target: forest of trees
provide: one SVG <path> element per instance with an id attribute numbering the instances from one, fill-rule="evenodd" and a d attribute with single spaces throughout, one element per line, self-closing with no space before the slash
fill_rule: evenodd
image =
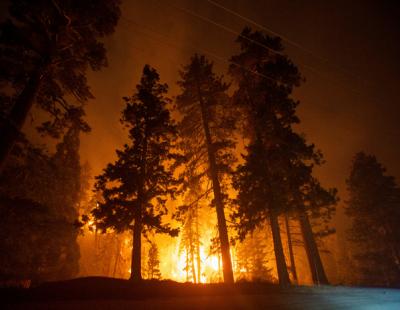
<path id="1" fill-rule="evenodd" d="M 85 118 L 85 107 L 92 95 L 87 80 L 88 70 L 98 71 L 107 65 L 106 50 L 102 39 L 114 32 L 121 13 L 119 0 L 76 1 L 41 1 L 39 5 L 31 1 L 11 0 L 9 18 L 0 25 L 0 86 L 0 281 L 16 280 L 38 282 L 71 278 L 93 272 L 80 266 L 79 234 L 93 232 L 95 245 L 90 265 L 98 270 L 105 261 L 106 275 L 128 277 L 135 282 L 165 278 L 160 266 L 166 258 L 160 255 L 161 247 L 154 236 L 163 234 L 179 239 L 179 255 L 185 255 L 186 281 L 201 282 L 205 273 L 204 260 L 212 255 L 218 258 L 218 279 L 228 284 L 239 280 L 276 282 L 284 287 L 299 283 L 299 248 L 303 251 L 311 281 L 315 285 L 330 285 L 323 252 L 325 241 L 336 233 L 332 221 L 339 199 L 337 189 L 323 186 L 314 171 L 324 163 L 323 153 L 295 128 L 300 122 L 297 109 L 300 104 L 292 93 L 305 79 L 286 53 L 281 39 L 246 27 L 236 39 L 238 50 L 231 56 L 226 78 L 206 56 L 197 54 L 184 61 L 179 71 L 178 94 L 173 99 L 159 72 L 147 64 L 143 68 L 141 77 L 133 92 L 122 98 L 124 105 L 120 120 L 128 141 L 115 151 L 116 156 L 92 182 L 89 164 L 82 164 L 79 153 L 81 133 L 90 135 L 90 127 Z M 347 234 L 348 251 L 345 256 L 355 272 L 346 283 L 359 285 L 399 286 L 400 279 L 400 188 L 374 156 L 360 152 L 354 157 L 347 181 L 348 199 L 343 203 L 351 224 Z M 37 145 L 25 136 L 23 129 L 29 113 L 40 112 L 44 118 L 35 130 L 49 142 L 45 145 Z M 205 229 L 214 232 L 207 242 L 211 249 L 203 253 Z M 119 267 L 122 262 L 130 264 L 129 275 Z M 215 218 L 215 227 L 207 227 L 209 218 Z M 128 258 L 120 254 L 129 249 Z"/>

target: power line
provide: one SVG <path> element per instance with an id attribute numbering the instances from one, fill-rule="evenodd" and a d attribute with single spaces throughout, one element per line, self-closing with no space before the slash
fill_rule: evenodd
<path id="1" fill-rule="evenodd" d="M 143 29 L 145 29 L 149 32 L 158 36 L 158 37 L 162 37 L 167 40 L 162 40 L 149 36 L 150 39 L 164 44 L 169 46 L 175 49 L 181 50 L 182 49 L 188 49 L 192 50 L 199 51 L 210 56 L 214 58 L 218 61 L 225 64 L 232 64 L 241 68 L 253 74 L 266 79 L 285 85 L 286 84 L 271 77 L 266 76 L 234 62 L 226 59 L 223 57 L 210 51 L 197 47 L 196 45 L 185 42 L 189 47 L 180 46 L 171 42 L 171 38 L 147 26 L 138 23 L 126 17 L 122 16 L 122 18 L 129 24 L 136 26 L 138 30 L 143 32 Z M 350 90 L 359 95 L 363 95 L 361 93 L 355 90 L 348 88 Z M 175 59 L 169 58 L 177 63 L 179 62 Z M 144 51 L 140 49 L 141 52 L 144 53 Z M 393 130 L 389 132 L 394 133 Z M 351 119 L 355 119 L 352 116 Z M 135 48 L 139 50 L 136 46 Z"/>
<path id="2" fill-rule="evenodd" d="M 149 37 L 151 39 L 159 42 L 163 44 L 179 50 L 184 49 L 188 49 L 188 45 L 190 50 L 199 51 L 205 54 L 210 56 L 216 60 L 221 63 L 227 64 L 231 64 L 259 77 L 275 82 L 281 85 L 291 86 L 281 81 L 266 75 L 253 70 L 240 64 L 233 61 L 227 59 L 217 54 L 203 48 L 197 46 L 186 41 L 185 43 L 186 47 L 184 46 L 180 46 L 171 42 L 172 40 L 171 38 L 145 25 L 136 22 L 123 16 L 121 17 L 128 23 L 137 27 L 138 27 L 139 31 L 143 31 L 144 28 L 149 32 L 163 38 L 168 41 L 153 38 Z M 310 70 L 320 75 L 332 83 L 335 84 L 343 89 L 344 88 L 353 93 L 357 95 L 362 97 L 363 94 L 359 91 L 349 87 L 341 85 L 341 84 L 320 73 L 315 69 L 311 67 L 305 66 Z M 175 59 L 173 61 L 178 63 Z"/>
<path id="3" fill-rule="evenodd" d="M 268 46 L 250 38 L 243 35 L 239 32 L 232 29 L 220 23 L 214 21 L 207 17 L 201 15 L 191 10 L 185 8 L 179 7 L 175 5 L 170 3 L 166 3 L 166 5 L 167 5 L 183 12 L 190 15 L 212 24 L 228 32 L 246 40 L 250 42 L 268 50 L 276 54 L 280 55 L 284 55 L 285 54 L 280 51 L 276 50 Z M 155 1 L 160 2 L 159 0 L 155 0 Z"/>
<path id="4" fill-rule="evenodd" d="M 219 8 L 243 20 L 256 26 L 261 29 L 281 38 L 292 45 L 307 52 L 308 53 L 312 53 L 312 52 L 306 49 L 299 44 L 280 34 L 258 23 L 253 20 L 242 15 L 218 3 L 212 0 L 206 0 L 206 1 Z"/>
<path id="5" fill-rule="evenodd" d="M 277 32 L 243 15 L 224 6 L 219 3 L 212 0 L 205 0 L 215 6 L 243 20 L 254 25 L 263 30 L 281 38 L 283 40 L 306 53 L 323 62 L 335 67 L 340 70 L 346 74 L 356 78 L 361 81 L 366 82 L 370 84 L 377 85 L 365 79 L 364 79 L 350 71 L 336 64 L 306 48 L 300 44 Z"/>
<path id="6" fill-rule="evenodd" d="M 191 10 L 185 8 L 179 7 L 170 3 L 166 3 L 162 2 L 166 5 L 202 20 L 220 28 L 230 33 L 238 36 L 248 41 L 274 53 L 280 55 L 284 55 L 284 53 L 273 49 L 264 44 L 250 38 L 241 34 L 241 33 L 234 30 L 222 24 L 216 22 Z M 357 95 L 362 95 L 361 91 L 351 88 L 347 86 L 344 86 L 339 82 L 322 73 L 317 69 L 307 64 L 304 64 L 300 62 L 296 62 L 296 64 L 320 76 L 334 84 L 341 87 L 347 88 L 348 91 L 352 92 Z M 272 31 L 271 32 L 275 35 L 279 36 L 279 34 Z M 277 82 L 281 82 L 272 78 L 269 78 Z M 160 0 L 154 0 L 160 3 Z M 228 62 L 224 59 L 223 60 L 224 62 Z M 259 73 L 254 71 L 253 73 Z M 265 29 L 269 31 L 266 27 Z M 239 64 L 233 63 L 235 65 Z"/>
<path id="7" fill-rule="evenodd" d="M 212 57 L 218 61 L 227 64 L 232 64 L 249 72 L 260 77 L 273 81 L 282 85 L 291 86 L 281 81 L 276 79 L 275 79 L 264 74 L 260 73 L 242 65 L 230 60 L 228 60 L 221 56 L 203 48 L 199 48 L 198 46 L 186 42 L 186 45 L 190 46 L 191 49 L 197 51 L 197 50 Z M 178 45 L 171 43 L 171 38 L 147 26 L 138 23 L 126 17 L 122 16 L 123 19 L 129 23 L 148 30 L 150 32 L 167 39 L 169 41 L 167 42 L 159 40 L 160 42 L 174 47 L 180 49 Z"/>

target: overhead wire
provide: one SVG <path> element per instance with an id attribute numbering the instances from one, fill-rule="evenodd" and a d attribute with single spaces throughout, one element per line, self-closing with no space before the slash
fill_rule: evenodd
<path id="1" fill-rule="evenodd" d="M 162 2 L 167 5 L 183 12 L 190 15 L 212 24 L 228 32 L 246 40 L 250 42 L 268 50 L 275 54 L 280 55 L 284 55 L 284 53 L 280 51 L 274 49 L 268 46 L 250 38 L 241 34 L 240 32 L 236 31 L 231 28 L 226 26 L 211 19 L 186 8 L 180 7 L 170 3 L 166 3 Z M 160 2 L 160 0 L 156 0 L 154 1 Z"/>
<path id="2" fill-rule="evenodd" d="M 206 17 L 186 8 L 183 8 L 167 2 L 162 2 L 164 4 L 173 8 L 200 19 L 211 24 L 220 28 L 230 33 L 240 37 L 267 50 L 272 52 L 278 55 L 285 55 L 284 53 L 271 48 L 268 46 L 250 38 L 241 34 L 240 32 L 236 31 L 231 28 L 224 25 L 216 22 L 207 17 Z M 342 88 L 345 87 L 349 91 L 360 96 L 364 95 L 355 89 L 348 86 L 343 86 L 343 84 L 336 80 L 331 78 L 325 74 L 322 73 L 317 69 L 311 65 L 302 63 L 303 62 L 296 61 L 296 65 L 300 66 L 304 68 L 325 79 L 333 84 Z M 279 37 L 281 35 L 272 31 L 268 31 Z M 160 0 L 153 0 L 159 3 L 161 3 Z M 259 72 L 253 71 L 257 74 Z M 224 59 L 225 63 L 227 61 Z"/>
<path id="3" fill-rule="evenodd" d="M 254 25 L 263 30 L 281 38 L 285 41 L 296 47 L 305 51 L 308 53 L 312 53 L 312 52 L 306 49 L 299 44 L 293 41 L 279 33 L 276 32 L 258 23 L 253 20 L 242 15 L 218 3 L 212 0 L 206 0 L 206 1 L 215 6 L 239 18 L 245 21 Z"/>
<path id="4" fill-rule="evenodd" d="M 213 58 L 217 61 L 224 64 L 232 64 L 250 73 L 263 78 L 280 84 L 281 85 L 288 85 L 283 82 L 266 75 L 260 73 L 242 65 L 235 62 L 227 59 L 217 54 L 203 48 L 201 48 L 193 44 L 186 41 L 184 46 L 180 46 L 171 42 L 172 38 L 155 30 L 150 27 L 136 22 L 122 15 L 122 19 L 126 21 L 127 23 L 137 27 L 139 31 L 143 31 L 144 29 L 149 32 L 156 36 L 164 38 L 165 40 L 148 36 L 152 40 L 170 46 L 171 48 L 180 50 L 183 49 L 188 49 L 201 52 Z M 348 88 L 348 89 L 356 94 L 361 96 L 362 94 L 354 89 Z M 170 58 L 175 62 L 178 63 L 175 59 Z"/>
<path id="5" fill-rule="evenodd" d="M 164 4 L 171 7 L 181 11 L 189 15 L 193 16 L 211 24 L 220 28 L 232 34 L 236 35 L 270 51 L 276 54 L 284 55 L 284 53 L 275 50 L 271 48 L 266 45 L 256 41 L 243 35 L 239 32 L 234 30 L 233 29 L 222 24 L 216 22 L 207 17 L 206 17 L 186 8 L 183 8 L 167 2 L 162 2 Z M 361 97 L 365 96 L 361 91 L 349 86 L 342 83 L 322 73 L 317 69 L 310 65 L 301 63 L 297 61 L 296 64 L 301 66 L 315 74 L 318 75 L 331 83 L 355 94 Z M 293 45 L 297 45 L 305 51 L 312 53 L 295 42 L 278 33 L 271 30 L 227 8 L 226 9 L 227 11 L 233 14 L 240 16 L 244 20 L 248 21 L 254 24 L 260 28 L 282 38 L 284 40 L 292 44 Z M 273 80 L 280 83 L 284 85 L 285 83 L 282 82 L 253 70 L 247 68 L 247 71 L 251 71 L 256 74 L 260 75 L 268 79 Z M 207 1 L 219 7 L 226 8 L 214 1 Z M 215 57 L 215 53 L 213 58 L 221 58 L 219 59 L 225 62 L 228 62 L 227 60 L 220 56 Z M 233 62 L 229 62 L 231 63 L 237 66 L 244 67 L 241 65 Z M 161 3 L 160 0 L 153 0 L 159 3 Z M 376 100 L 381 101 L 381 98 L 375 98 Z M 322 60 L 328 62 L 327 60 L 320 58 Z M 358 78 L 355 74 L 353 76 Z"/>
<path id="6" fill-rule="evenodd" d="M 363 82 L 367 82 L 370 84 L 375 85 L 375 83 L 369 81 L 344 68 L 341 66 L 334 63 L 326 58 L 319 55 L 309 49 L 304 47 L 303 45 L 292 40 L 284 35 L 273 30 L 235 11 L 215 1 L 211 0 L 205 0 L 214 6 L 219 8 L 229 13 L 230 14 L 235 16 L 269 33 L 279 37 L 291 45 L 306 53 L 322 62 L 330 65 L 337 68 L 344 73 L 350 76 L 354 77 Z"/>
<path id="7" fill-rule="evenodd" d="M 136 22 L 122 15 L 122 19 L 127 23 L 136 27 L 140 31 L 146 30 L 154 35 L 158 36 L 158 38 L 153 38 L 155 37 L 148 36 L 148 38 L 156 42 L 161 43 L 170 47 L 177 50 L 186 49 L 197 51 L 199 51 L 212 57 L 217 61 L 224 64 L 232 64 L 241 68 L 248 72 L 260 77 L 273 81 L 282 85 L 285 85 L 285 83 L 259 73 L 241 65 L 226 59 L 221 56 L 190 43 L 186 42 L 185 43 L 186 46 L 180 46 L 177 44 L 171 43 L 172 39 L 166 35 L 159 32 L 145 25 Z M 179 63 L 175 59 L 169 58 L 172 60 L 177 63 Z M 161 37 L 167 40 L 159 39 Z M 323 105 L 327 107 L 329 106 Z"/>
<path id="8" fill-rule="evenodd" d="M 128 24 L 136 26 L 142 33 L 144 28 L 149 32 L 159 37 L 166 39 L 167 40 L 161 40 L 160 38 L 156 38 L 148 36 L 151 40 L 170 46 L 171 48 L 180 50 L 184 49 L 188 49 L 201 52 L 210 56 L 220 63 L 228 64 L 232 64 L 241 68 L 248 72 L 260 77 L 285 85 L 286 84 L 271 77 L 267 76 L 255 71 L 229 60 L 228 60 L 221 56 L 215 53 L 187 42 L 185 42 L 185 46 L 180 46 L 177 44 L 171 43 L 172 39 L 166 35 L 159 32 L 145 25 L 136 22 L 122 15 L 122 19 L 126 21 Z M 363 95 L 356 90 L 347 88 L 358 95 Z M 175 59 L 169 58 L 178 64 L 180 63 Z M 140 49 L 141 52 L 144 53 L 144 51 Z"/>
<path id="9" fill-rule="evenodd" d="M 215 53 L 203 48 L 201 48 L 188 42 L 185 42 L 185 45 L 190 46 L 190 49 L 201 52 L 205 54 L 210 56 L 220 62 L 226 64 L 232 64 L 248 72 L 258 76 L 280 84 L 281 85 L 287 85 L 287 84 L 279 80 L 258 72 L 251 69 L 233 61 L 227 59 Z M 160 42 L 174 47 L 178 49 L 182 49 L 177 44 L 171 43 L 172 40 L 173 39 L 147 26 L 138 23 L 126 17 L 122 16 L 125 21 L 136 26 L 146 29 L 150 32 L 162 37 L 168 40 L 168 42 L 163 41 L 159 40 Z"/>

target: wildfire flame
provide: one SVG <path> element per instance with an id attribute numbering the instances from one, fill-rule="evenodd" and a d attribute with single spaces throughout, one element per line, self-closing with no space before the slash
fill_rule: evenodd
<path id="1" fill-rule="evenodd" d="M 221 271 L 221 264 L 217 255 L 207 255 L 206 247 L 201 245 L 200 250 L 200 263 L 201 261 L 200 283 L 206 283 L 218 281 Z M 179 248 L 177 245 L 176 257 L 178 257 L 176 264 L 176 270 L 171 273 L 171 277 L 173 280 L 183 282 L 187 281 L 194 282 L 193 278 L 191 277 L 188 278 L 187 263 L 187 255 L 186 251 L 181 251 L 179 254 Z M 195 274 L 198 274 L 197 266 L 195 266 Z"/>

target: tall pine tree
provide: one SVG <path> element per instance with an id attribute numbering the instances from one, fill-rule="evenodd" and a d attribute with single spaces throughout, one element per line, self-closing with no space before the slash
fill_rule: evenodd
<path id="1" fill-rule="evenodd" d="M 235 186 L 239 193 L 238 198 L 239 207 L 236 217 L 240 219 L 239 231 L 242 236 L 266 220 L 271 224 L 279 281 L 283 286 L 290 283 L 282 245 L 278 216 L 295 208 L 302 226 L 305 245 L 311 266 L 317 266 L 319 278 L 313 280 L 319 283 L 327 283 L 307 214 L 309 208 L 324 208 L 335 202 L 335 190 L 323 190 L 312 176 L 312 167 L 322 162 L 322 154 L 314 149 L 314 145 L 307 143 L 304 137 L 294 132 L 292 126 L 300 122 L 295 112 L 298 102 L 291 97 L 293 89 L 301 83 L 301 77 L 297 68 L 283 53 L 283 47 L 279 38 L 270 37 L 258 31 L 252 32 L 250 28 L 245 28 L 237 40 L 241 48 L 240 53 L 231 58 L 232 64 L 229 71 L 238 87 L 234 95 L 234 101 L 241 110 L 243 134 L 248 138 L 249 142 L 243 164 L 239 166 L 235 180 Z M 326 200 L 322 202 L 317 200 L 321 195 Z M 320 196 L 313 195 L 317 189 Z"/>
<path id="2" fill-rule="evenodd" d="M 2 200 L 0 208 L 3 215 L 1 234 L 8 237 L 1 239 L 5 241 L 1 246 L 4 253 L 8 253 L 4 260 L 0 258 L 4 267 L 0 273 L 9 273 L 8 276 L 23 277 L 37 281 L 67 279 L 76 276 L 79 270 L 79 262 L 80 252 L 77 242 L 78 230 L 74 224 L 78 217 L 78 204 L 80 196 L 80 177 L 79 136 L 81 128 L 78 114 L 77 119 L 68 125 L 69 127 L 61 142 L 56 147 L 56 153 L 50 156 L 40 149 L 33 147 L 27 142 L 18 142 L 18 146 L 9 161 L 0 180 L 0 189 Z M 75 120 L 72 115 L 70 119 Z"/>
<path id="3" fill-rule="evenodd" d="M 147 279 L 155 279 L 160 280 L 161 278 L 160 266 L 159 253 L 157 245 L 153 242 L 152 241 L 148 252 L 147 271 Z"/>
<path id="4" fill-rule="evenodd" d="M 352 220 L 352 224 L 347 236 L 352 244 L 352 255 L 359 269 L 360 283 L 370 285 L 377 285 L 400 286 L 400 280 L 400 189 L 396 183 L 394 177 L 387 175 L 386 169 L 377 161 L 376 157 L 362 152 L 356 154 L 353 160 L 350 175 L 347 181 L 349 196 L 346 207 L 346 212 Z"/>
<path id="5" fill-rule="evenodd" d="M 199 163 L 199 175 L 211 180 L 217 219 L 223 266 L 224 282 L 229 283 L 234 282 L 229 245 L 229 241 L 224 209 L 225 196 L 221 187 L 221 182 L 224 173 L 230 172 L 231 164 L 234 159 L 231 151 L 234 146 L 232 138 L 233 123 L 226 108 L 229 103 L 229 99 L 226 93 L 229 86 L 222 81 L 222 77 L 216 76 L 213 71 L 213 65 L 204 56 L 194 55 L 189 65 L 185 66 L 181 74 L 181 79 L 178 83 L 181 88 L 181 92 L 176 101 L 178 110 L 183 117 L 180 126 L 183 139 L 190 145 L 187 149 L 192 150 L 185 154 L 189 161 Z M 200 166 L 204 161 L 206 165 Z"/>
<path id="6" fill-rule="evenodd" d="M 102 199 L 93 211 L 98 228 L 105 230 L 109 227 L 119 232 L 131 229 L 133 236 L 133 242 L 131 272 L 131 279 L 137 281 L 142 280 L 141 269 L 141 237 L 144 232 L 151 230 L 176 236 L 178 232 L 162 222 L 162 217 L 168 212 L 165 204 L 168 196 L 173 197 L 177 188 L 177 181 L 173 175 L 177 156 L 172 152 L 177 136 L 177 131 L 167 107 L 171 100 L 166 97 L 168 85 L 159 83 L 159 76 L 156 70 L 147 65 L 145 65 L 140 83 L 136 87 L 136 93 L 130 97 L 125 97 L 126 107 L 123 111 L 121 121 L 129 130 L 129 137 L 130 143 L 125 145 L 122 150 L 117 150 L 118 158 L 115 163 L 108 164 L 101 175 L 96 178 L 96 190 L 102 193 Z"/>

